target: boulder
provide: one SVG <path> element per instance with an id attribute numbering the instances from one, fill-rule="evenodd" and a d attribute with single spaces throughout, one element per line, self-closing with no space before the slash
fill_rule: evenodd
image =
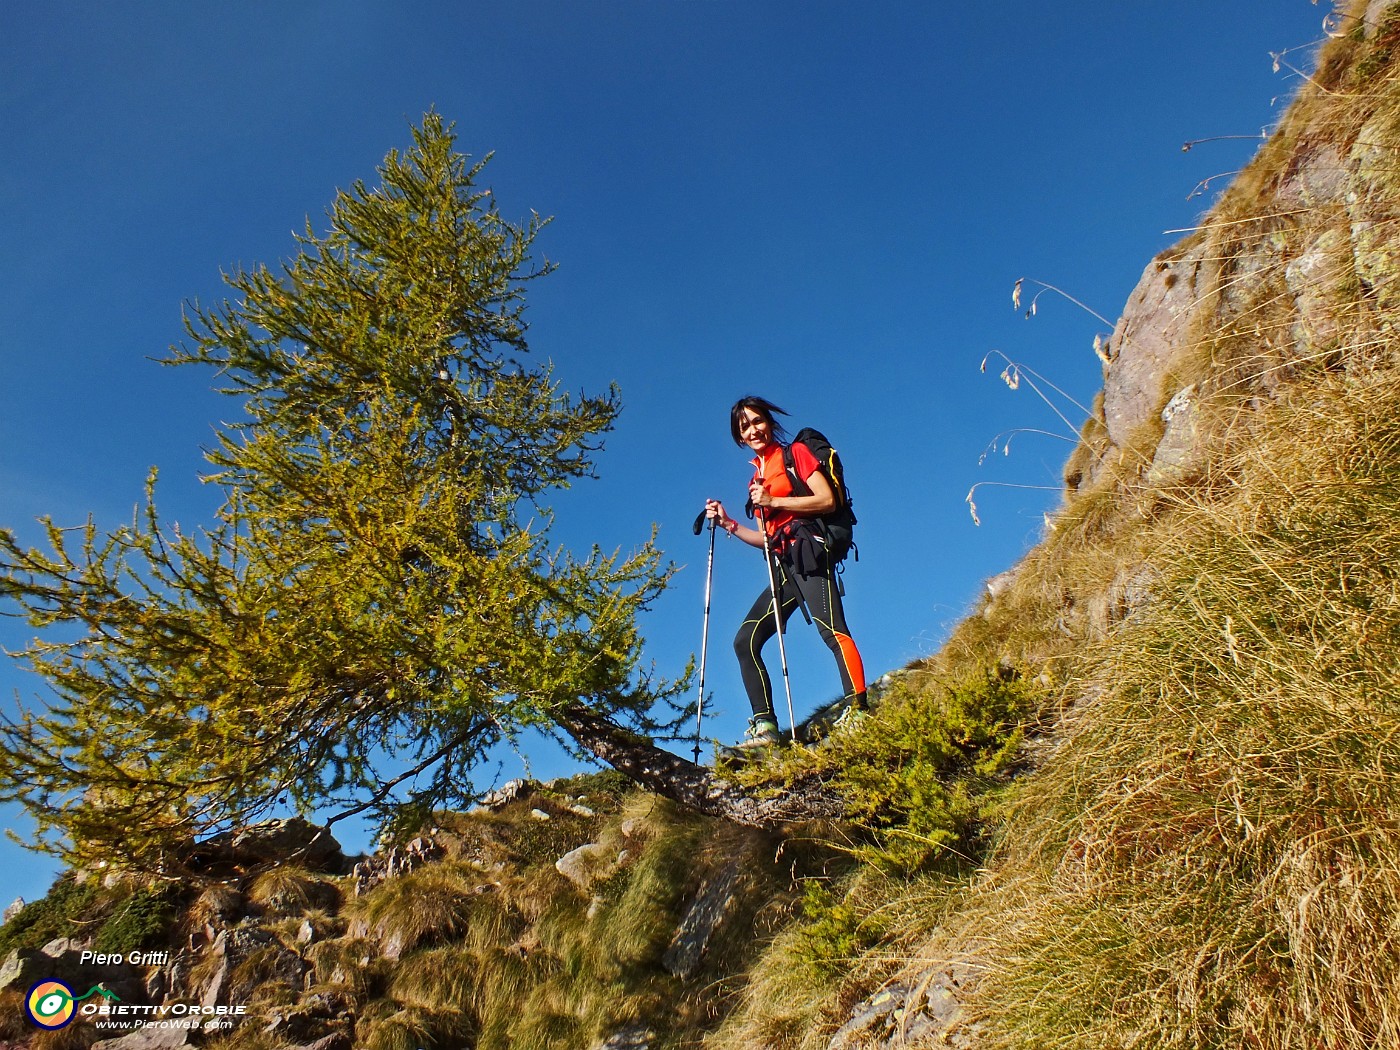
<path id="1" fill-rule="evenodd" d="M 23 991 L 49 974 L 49 959 L 41 953 L 30 950 L 14 949 L 0 964 L 0 990 L 14 988 Z"/>
<path id="2" fill-rule="evenodd" d="M 352 1050 L 353 1042 L 349 1035 L 344 1032 L 335 1031 L 313 1042 L 289 1048 L 289 1050 Z"/>
<path id="3" fill-rule="evenodd" d="M 498 809 L 528 793 L 532 786 L 530 781 L 523 779 L 514 779 L 507 782 L 498 789 L 489 792 L 481 798 L 480 805 L 491 810 Z"/>
<path id="4" fill-rule="evenodd" d="M 387 879 L 407 874 L 423 864 L 441 858 L 445 853 L 445 847 L 431 834 L 418 836 L 402 846 L 397 846 L 363 859 L 354 865 L 352 872 L 354 879 L 354 896 L 361 896 L 380 883 Z"/>
<path id="5" fill-rule="evenodd" d="M 347 861 L 338 842 L 327 829 L 298 817 L 272 820 L 213 836 L 195 846 L 191 862 L 197 865 L 222 863 L 248 867 L 265 864 L 290 864 L 313 871 L 341 874 L 348 870 Z"/>
<path id="6" fill-rule="evenodd" d="M 616 868 L 609 849 L 597 843 L 589 843 L 578 847 L 558 859 L 555 863 L 556 870 L 576 886 L 582 893 L 588 893 L 595 882 L 606 877 Z"/>
<path id="7" fill-rule="evenodd" d="M 333 1036 L 344 1037 L 344 1032 L 351 1022 L 351 1005 L 344 996 L 333 992 L 318 992 L 306 996 L 293 1007 L 279 1007 L 270 1013 L 262 1032 L 284 1045 L 316 1045 Z"/>
<path id="8" fill-rule="evenodd" d="M 975 982 L 975 971 L 968 965 L 959 963 L 938 968 L 924 975 L 923 979 L 896 981 L 879 990 L 856 1007 L 845 1025 L 834 1034 L 828 1045 L 828 1050 L 853 1050 L 869 1047 L 943 1046 L 968 1050 L 976 1045 L 978 1026 L 965 1022 L 962 1004 Z"/>
<path id="9" fill-rule="evenodd" d="M 300 990 L 306 965 L 299 955 L 283 947 L 273 932 L 254 923 L 246 922 L 222 932 L 209 950 L 218 962 L 213 976 L 201 994 L 201 1005 L 208 1008 L 245 1002 L 258 987 L 270 981 L 283 984 L 295 990 Z M 241 979 L 237 972 L 240 966 L 258 953 L 266 953 L 266 958 L 253 979 Z"/>
<path id="10" fill-rule="evenodd" d="M 116 994 L 125 1002 L 144 1002 L 145 980 L 139 968 L 126 962 L 96 964 L 82 961 L 80 942 L 60 938 L 47 945 L 45 951 L 14 950 L 0 964 L 0 990 L 13 988 L 24 991 L 37 981 L 61 975 L 63 980 L 70 985 L 81 985 L 85 988 L 99 984 Z"/>
<path id="11" fill-rule="evenodd" d="M 1200 414 L 1197 384 L 1193 383 L 1174 394 L 1161 413 L 1164 429 L 1145 479 L 1149 484 L 1160 485 L 1184 479 L 1200 467 L 1208 450 L 1203 447 L 1199 426 Z"/>

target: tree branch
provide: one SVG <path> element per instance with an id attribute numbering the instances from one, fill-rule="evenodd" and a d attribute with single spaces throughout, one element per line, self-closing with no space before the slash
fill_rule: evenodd
<path id="1" fill-rule="evenodd" d="M 844 799 L 826 782 L 815 776 L 768 796 L 757 796 L 715 774 L 712 770 L 683 759 L 579 704 L 568 706 L 553 713 L 556 721 L 580 746 L 645 789 L 697 811 L 744 826 L 770 830 L 787 824 L 816 819 L 837 819 L 845 815 Z"/>

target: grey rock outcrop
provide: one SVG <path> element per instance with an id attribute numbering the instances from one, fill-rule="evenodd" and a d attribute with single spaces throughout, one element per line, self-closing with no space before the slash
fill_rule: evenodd
<path id="1" fill-rule="evenodd" d="M 584 893 L 588 893 L 596 882 L 610 874 L 616 869 L 615 858 L 610 850 L 598 843 L 587 843 L 567 853 L 555 862 L 555 869 Z"/>
<path id="2" fill-rule="evenodd" d="M 23 990 L 42 978 L 47 971 L 49 961 L 41 952 L 17 949 L 10 952 L 0 965 L 0 991 L 12 988 Z"/>
<path id="3" fill-rule="evenodd" d="M 60 975 L 71 984 L 87 987 L 99 984 L 115 993 L 125 1002 L 144 1002 L 145 980 L 139 968 L 125 961 L 98 964 L 83 960 L 81 942 L 69 939 L 58 939 L 46 945 L 43 951 L 13 950 L 0 965 L 0 990 L 10 989 L 25 990 L 36 981 Z"/>
<path id="4" fill-rule="evenodd" d="M 1131 296 L 1108 344 L 1104 381 L 1103 415 L 1111 443 L 1120 447 L 1127 445 L 1133 433 L 1160 411 L 1162 379 L 1180 345 L 1197 303 L 1205 265 L 1203 245 L 1198 245 L 1178 256 L 1161 255 L 1148 266 Z"/>
<path id="5" fill-rule="evenodd" d="M 321 1046 L 328 1039 L 348 1039 L 347 1032 L 352 1023 L 352 1005 L 342 994 L 331 992 L 317 992 L 303 998 L 293 1006 L 277 1008 L 268 1014 L 263 1032 L 281 1044 L 300 1046 Z"/>
<path id="6" fill-rule="evenodd" d="M 385 880 L 407 874 L 422 865 L 441 858 L 446 850 L 434 835 L 419 835 L 402 846 L 397 846 L 363 859 L 354 865 L 352 872 L 354 880 L 354 896 L 361 896 Z"/>
<path id="7" fill-rule="evenodd" d="M 299 955 L 283 947 L 277 937 L 270 931 L 252 922 L 246 921 L 221 933 L 209 950 L 217 961 L 214 974 L 200 994 L 201 1005 L 207 1008 L 245 1002 L 257 988 L 271 982 L 280 983 L 294 990 L 300 990 L 306 965 Z M 255 957 L 260 957 L 256 973 L 243 972 L 243 966 Z"/>
<path id="8" fill-rule="evenodd" d="M 1197 384 L 1193 383 L 1174 394 L 1160 414 L 1165 430 L 1157 446 L 1146 477 L 1149 483 L 1158 484 L 1181 479 L 1203 465 L 1205 454 L 1201 440 L 1199 393 Z"/>
<path id="9" fill-rule="evenodd" d="M 958 963 L 936 968 L 919 981 L 903 980 L 888 985 L 858 1005 L 845 1025 L 835 1033 L 828 1045 L 828 1050 L 855 1050 L 869 1048 L 884 1050 L 931 1046 L 948 1047 L 954 1050 L 972 1050 L 976 1045 L 979 1026 L 966 1020 L 964 1000 L 975 986 L 975 971 L 967 964 Z"/>
<path id="10" fill-rule="evenodd" d="M 524 779 L 514 779 L 505 783 L 499 788 L 489 792 L 481 798 L 480 805 L 489 810 L 498 809 L 528 794 L 534 788 L 532 782 Z"/>
<path id="11" fill-rule="evenodd" d="M 592 1050 L 648 1050 L 656 1034 L 643 1025 L 635 1025 L 620 1030 L 594 1045 Z"/>
<path id="12" fill-rule="evenodd" d="M 737 906 L 742 872 L 741 861 L 736 859 L 730 862 L 703 883 L 695 899 L 688 909 L 662 959 L 662 966 L 675 977 L 688 977 L 699 968 L 712 937 Z"/>
<path id="13" fill-rule="evenodd" d="M 341 874 L 349 869 L 340 845 L 328 829 L 313 824 L 299 817 L 285 819 L 268 821 L 216 835 L 197 844 L 191 860 L 200 865 L 229 864 L 245 867 L 274 863 L 295 865 L 313 871 Z"/>

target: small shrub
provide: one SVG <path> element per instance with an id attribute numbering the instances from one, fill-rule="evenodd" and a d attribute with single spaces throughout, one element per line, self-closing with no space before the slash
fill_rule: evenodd
<path id="1" fill-rule="evenodd" d="M 175 917 L 174 904 L 167 892 L 142 888 L 137 890 L 129 897 L 118 903 L 101 928 L 94 941 L 94 952 L 121 953 L 148 947 L 164 939 Z"/>
<path id="2" fill-rule="evenodd" d="M 1022 722 L 1032 709 L 1035 690 L 1016 673 L 998 667 L 917 687 L 887 701 L 860 731 L 838 747 L 843 764 L 835 780 L 847 797 L 850 815 L 874 830 L 878 845 L 865 858 L 897 870 L 913 871 L 925 865 L 935 854 L 967 842 L 997 784 L 995 778 L 1008 769 L 1023 738 Z"/>
<path id="3" fill-rule="evenodd" d="M 837 980 L 848 972 L 853 959 L 880 942 L 887 930 L 878 913 L 864 913 L 849 896 L 838 899 L 824 882 L 810 879 L 806 884 L 801 906 L 803 916 L 807 921 L 798 936 L 798 951 L 821 979 Z"/>

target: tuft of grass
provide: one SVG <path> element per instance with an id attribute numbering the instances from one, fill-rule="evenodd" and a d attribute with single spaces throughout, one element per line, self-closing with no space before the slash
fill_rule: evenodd
<path id="1" fill-rule="evenodd" d="M 333 910 L 339 906 L 340 892 L 334 885 L 297 867 L 280 865 L 257 875 L 248 890 L 248 900 L 256 906 L 274 915 L 288 916 L 300 914 L 312 909 Z"/>
<path id="2" fill-rule="evenodd" d="M 435 1011 L 419 1007 L 406 1007 L 388 1012 L 378 1012 L 369 1014 L 356 1028 L 356 1045 L 368 1050 L 435 1050 L 471 1044 L 471 1031 L 459 1011 Z"/>
<path id="3" fill-rule="evenodd" d="M 100 1033 L 91 1025 L 78 1020 L 60 1029 L 34 1032 L 26 1045 L 34 1050 L 85 1050 L 97 1043 Z"/>
<path id="4" fill-rule="evenodd" d="M 366 938 L 342 937 L 312 944 L 307 950 L 306 957 L 311 964 L 316 982 L 320 985 L 342 990 L 354 1000 L 367 1001 L 382 995 L 389 979 L 390 969 L 388 962 L 381 957 L 378 944 Z"/>
<path id="5" fill-rule="evenodd" d="M 365 923 L 380 943 L 391 949 L 390 955 L 403 954 L 423 944 L 460 937 L 468 931 L 479 899 L 482 879 L 476 871 L 453 864 L 438 864 L 421 868 L 406 875 L 383 882 L 364 897 L 352 902 L 347 909 L 348 916 Z"/>

